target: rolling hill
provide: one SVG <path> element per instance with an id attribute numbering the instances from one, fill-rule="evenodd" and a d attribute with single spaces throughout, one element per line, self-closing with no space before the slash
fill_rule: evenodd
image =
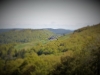
<path id="1" fill-rule="evenodd" d="M 57 35 L 52 32 L 48 30 L 40 29 L 13 29 L 11 30 L 10 30 L 6 32 L 0 34 L 0 41 L 1 45 L 3 43 L 13 43 L 15 42 L 24 43 L 33 41 L 36 42 L 34 41 L 47 40 L 49 37 Z"/>

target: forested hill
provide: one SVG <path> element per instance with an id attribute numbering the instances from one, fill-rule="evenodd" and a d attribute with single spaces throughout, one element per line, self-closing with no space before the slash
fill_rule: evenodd
<path id="1" fill-rule="evenodd" d="M 64 57 L 61 58 L 61 63 L 55 67 L 55 69 L 48 75 L 100 75 L 100 24 L 96 24 L 98 25 L 89 26 L 78 29 L 74 31 L 72 35 L 71 35 L 69 39 L 65 39 L 61 41 L 60 45 L 61 49 L 66 50 L 67 50 L 67 51 Z"/>
<path id="2" fill-rule="evenodd" d="M 19 29 L 12 29 L 6 32 L 1 33 L 0 36 L 0 43 L 8 43 L 19 42 L 24 43 L 32 41 L 46 40 L 50 37 L 55 35 L 57 35 L 52 32 L 48 30 L 40 29 L 21 29 L 23 30 Z"/>

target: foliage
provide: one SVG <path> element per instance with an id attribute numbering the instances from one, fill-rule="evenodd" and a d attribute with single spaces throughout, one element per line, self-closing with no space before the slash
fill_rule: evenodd
<path id="1" fill-rule="evenodd" d="M 20 43 L 24 43 L 32 41 L 36 42 L 35 41 L 45 40 L 49 38 L 51 36 L 56 35 L 48 30 L 40 29 L 34 30 L 36 29 L 31 30 L 33 29 L 24 29 L 22 30 L 13 30 L 0 34 L 0 44 L 5 43 L 16 43 L 14 42 Z"/>
<path id="2" fill-rule="evenodd" d="M 48 42 L 44 43 L 39 41 L 39 40 L 43 40 L 49 38 L 47 37 L 51 37 L 52 33 L 50 34 L 45 34 L 46 31 L 44 30 L 35 31 L 31 30 L 15 31 L 17 34 L 12 35 L 12 33 L 14 32 L 10 31 L 11 32 L 0 34 L 1 35 L 0 37 L 6 36 L 3 38 L 9 38 L 7 37 L 10 36 L 14 38 L 13 36 L 18 35 L 20 35 L 16 37 L 20 37 L 17 39 L 22 40 L 27 34 L 25 33 L 28 33 L 29 37 L 25 38 L 29 41 L 29 39 L 35 41 L 37 41 L 38 42 L 34 44 L 36 45 L 28 44 L 29 42 L 22 45 L 23 44 L 14 43 L 12 41 L 6 41 L 10 39 L 5 40 L 5 42 L 9 44 L 1 44 L 0 45 L 0 74 L 3 75 L 100 75 L 100 54 L 100 24 L 99 24 L 92 26 L 88 26 L 77 30 L 70 34 L 64 35 L 58 38 L 56 39 L 58 40 L 49 40 Z M 28 49 L 16 49 L 15 47 L 19 45 L 20 46 L 26 45 L 24 46 L 31 45 L 32 48 Z M 23 33 L 23 35 L 20 34 Z M 12 43 L 10 43 L 8 42 L 12 42 Z M 34 33 L 34 37 L 33 35 Z M 9 33 L 9 35 L 8 34 Z"/>

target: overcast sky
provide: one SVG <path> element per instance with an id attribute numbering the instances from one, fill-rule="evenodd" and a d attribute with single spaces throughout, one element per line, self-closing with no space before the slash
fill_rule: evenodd
<path id="1" fill-rule="evenodd" d="M 95 24 L 100 23 L 100 1 L 92 0 L 20 0 L 8 0 L 0 2 L 0 29 L 3 28 L 31 28 L 35 29 L 42 28 L 56 28 L 73 29 L 77 29 L 81 27 L 88 26 L 86 25 L 91 25 Z"/>

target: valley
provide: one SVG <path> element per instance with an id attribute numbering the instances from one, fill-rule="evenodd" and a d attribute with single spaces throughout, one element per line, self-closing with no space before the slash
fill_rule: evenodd
<path id="1" fill-rule="evenodd" d="M 10 29 L 4 30 L 0 29 L 1 33 L 0 31 L 0 74 L 3 75 L 99 75 L 100 73 L 100 50 L 100 24 L 98 24 L 91 26 L 87 26 L 73 31 L 69 30 L 58 29 L 49 29 L 51 28 L 43 29 Z"/>

